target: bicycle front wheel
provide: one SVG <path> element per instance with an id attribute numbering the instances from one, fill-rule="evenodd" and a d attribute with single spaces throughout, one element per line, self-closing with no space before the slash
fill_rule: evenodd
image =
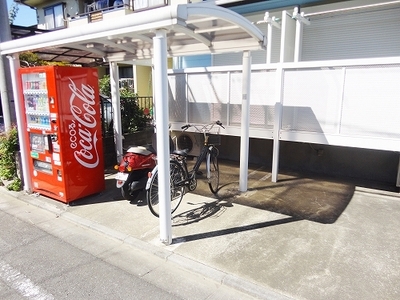
<path id="1" fill-rule="evenodd" d="M 170 163 L 170 187 L 171 215 L 177 209 L 181 202 L 184 194 L 185 188 L 183 183 L 185 178 L 185 173 L 183 169 L 178 162 L 171 160 Z M 146 194 L 148 206 L 151 212 L 154 216 L 159 217 L 160 210 L 159 195 L 159 189 L 158 170 L 156 170 L 152 177 L 149 189 L 148 189 Z"/>
<path id="2" fill-rule="evenodd" d="M 218 155 L 218 150 L 216 147 L 212 147 L 208 153 L 207 156 L 207 161 L 206 165 L 207 169 L 207 175 L 209 187 L 212 193 L 216 194 L 218 192 L 219 182 L 219 166 L 217 157 Z"/>

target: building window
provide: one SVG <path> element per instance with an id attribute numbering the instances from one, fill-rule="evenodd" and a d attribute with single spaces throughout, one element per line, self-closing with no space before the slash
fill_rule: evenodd
<path id="1" fill-rule="evenodd" d="M 48 29 L 54 29 L 61 28 L 65 27 L 64 18 L 64 4 L 62 3 L 50 7 L 44 8 L 45 22 L 45 28 Z"/>
<path id="2" fill-rule="evenodd" d="M 134 10 L 145 9 L 153 8 L 167 5 L 168 4 L 167 0 L 134 0 L 133 3 Z"/>

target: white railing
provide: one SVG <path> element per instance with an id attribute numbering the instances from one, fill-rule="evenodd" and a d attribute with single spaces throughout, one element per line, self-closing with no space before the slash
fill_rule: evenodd
<path id="1" fill-rule="evenodd" d="M 261 65 L 252 66 L 250 101 L 250 137 L 272 139 L 274 132 L 278 132 L 280 140 L 304 142 L 382 150 L 400 151 L 400 57 L 389 58 L 289 63 Z M 242 85 L 241 66 L 225 67 L 197 68 L 171 71 L 169 75 L 170 98 L 169 105 L 171 122 L 177 127 L 182 123 L 205 123 L 218 119 L 228 126 L 224 134 L 240 136 Z"/>

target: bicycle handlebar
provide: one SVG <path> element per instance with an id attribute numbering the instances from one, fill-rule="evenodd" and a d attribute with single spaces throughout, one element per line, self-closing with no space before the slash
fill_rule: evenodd
<path id="1" fill-rule="evenodd" d="M 224 129 L 226 128 L 223 126 L 221 121 L 217 120 L 216 123 L 218 125 Z"/>
<path id="2" fill-rule="evenodd" d="M 186 130 L 192 125 L 188 124 L 185 124 L 187 125 L 183 125 L 181 128 L 182 130 Z"/>
<path id="3" fill-rule="evenodd" d="M 209 124 L 205 125 L 195 125 L 187 124 L 182 126 L 181 129 L 184 131 L 188 129 L 190 127 L 195 127 L 198 131 L 198 127 L 202 126 L 203 129 L 210 127 L 208 131 L 211 130 L 214 125 L 218 125 L 224 129 L 226 128 L 223 126 L 221 121 L 217 120 L 216 122 L 213 122 Z"/>

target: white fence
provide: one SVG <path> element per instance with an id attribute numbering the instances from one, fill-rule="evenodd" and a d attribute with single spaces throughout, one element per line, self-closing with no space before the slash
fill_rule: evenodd
<path id="1" fill-rule="evenodd" d="M 381 150 L 400 151 L 400 57 L 390 58 L 290 63 L 256 65 L 252 65 L 250 101 L 250 137 L 272 139 L 276 131 L 280 140 L 365 148 Z M 198 68 L 171 71 L 169 75 L 169 99 L 170 119 L 175 130 L 185 123 L 206 123 L 213 120 L 220 120 L 228 127 L 222 134 L 240 136 L 242 79 L 241 66 Z"/>

